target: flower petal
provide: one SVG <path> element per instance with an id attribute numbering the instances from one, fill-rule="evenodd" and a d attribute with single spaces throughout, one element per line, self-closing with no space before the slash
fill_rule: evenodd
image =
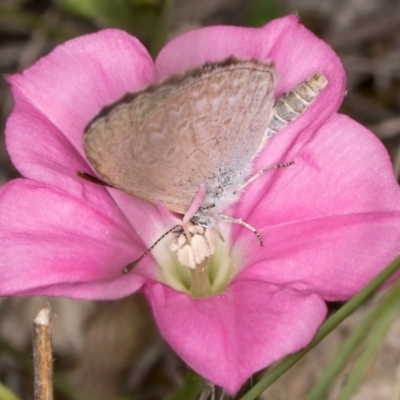
<path id="1" fill-rule="evenodd" d="M 0 194 L 0 247 L 1 259 L 0 264 L 1 278 L 0 291 L 2 296 L 43 294 L 84 298 L 119 298 L 135 292 L 144 283 L 140 274 L 141 269 L 149 274 L 156 267 L 150 256 L 135 270 L 127 275 L 122 275 L 122 269 L 142 253 L 141 244 L 128 224 L 111 199 L 103 199 L 97 204 L 86 200 L 84 188 L 80 198 L 73 197 L 44 185 L 27 180 L 19 179 L 11 182 L 1 189 Z"/>
<path id="2" fill-rule="evenodd" d="M 118 206 L 123 212 L 126 218 L 134 230 L 143 241 L 146 247 L 144 250 L 152 245 L 161 235 L 174 226 L 177 223 L 161 213 L 159 209 L 154 205 L 141 200 L 116 189 L 109 189 L 109 192 L 118 205 Z"/>
<path id="3" fill-rule="evenodd" d="M 235 244 L 236 251 L 242 252 L 245 269 L 236 279 L 259 279 L 277 284 L 290 285 L 298 289 L 315 291 L 328 300 L 344 300 L 352 296 L 374 277 L 400 253 L 400 192 L 387 151 L 376 137 L 364 127 L 345 116 L 335 114 L 315 133 L 311 139 L 295 151 L 298 146 L 295 140 L 287 153 L 293 152 L 295 164 L 283 170 L 269 172 L 255 181 L 244 194 L 235 214 L 260 230 L 264 239 L 264 247 L 260 248 L 254 236 L 241 228 L 234 227 L 233 238 L 241 238 Z M 282 135 L 273 139 L 263 155 L 267 159 L 277 151 L 273 144 L 291 140 Z"/>
<path id="4" fill-rule="evenodd" d="M 11 75 L 8 80 L 11 85 L 16 105 L 15 113 L 29 114 L 30 118 L 47 120 L 65 136 L 79 154 L 83 155 L 82 137 L 85 126 L 105 105 L 119 98 L 127 92 L 141 89 L 154 79 L 154 69 L 152 60 L 144 47 L 138 40 L 119 30 L 105 30 L 97 33 L 80 37 L 69 41 L 59 46 L 48 55 L 20 74 Z M 34 147 L 36 154 L 46 155 L 49 151 L 49 134 L 47 130 L 28 131 L 29 124 L 21 126 L 19 117 L 11 117 L 6 127 L 7 144 L 10 155 L 17 168 L 27 174 L 29 170 L 25 165 L 25 155 Z M 18 152 L 14 150 L 15 142 L 19 143 Z M 39 156 L 37 162 L 41 161 Z"/>
<path id="5" fill-rule="evenodd" d="M 37 112 L 30 104 L 26 104 L 20 109 L 17 103 L 15 111 L 10 118 L 12 127 L 17 131 L 24 131 L 27 137 L 30 137 L 32 142 L 28 149 L 26 142 L 13 140 L 10 145 L 16 158 L 24 161 L 20 165 L 20 172 L 25 176 L 51 186 L 72 196 L 79 198 L 85 189 L 85 199 L 97 203 L 104 201 L 115 207 L 110 195 L 123 212 L 133 228 L 144 241 L 143 251 L 168 228 L 168 222 L 161 219 L 157 207 L 119 191 L 89 182 L 77 176 L 78 171 L 91 172 L 91 167 L 57 128 L 49 121 Z M 43 144 L 42 132 L 47 132 L 46 142 Z M 97 204 L 100 208 L 102 204 Z M 44 148 L 48 151 L 43 152 Z"/>
<path id="6" fill-rule="evenodd" d="M 389 156 L 382 144 L 371 132 L 346 116 L 334 114 L 307 142 L 299 147 L 296 137 L 292 145 L 284 135 L 273 139 L 262 156 L 266 164 L 270 158 L 274 158 L 277 151 L 282 151 L 288 155 L 287 161 L 295 160 L 295 164 L 286 168 L 267 172 L 249 185 L 235 211 L 234 217 L 239 217 L 259 229 L 277 224 L 291 223 L 297 221 L 343 215 L 400 210 L 400 189 L 396 181 Z M 285 152 L 281 147 L 282 142 L 291 147 Z M 245 232 L 236 228 L 234 238 Z"/>
<path id="7" fill-rule="evenodd" d="M 78 185 L 79 190 L 85 181 L 77 176 L 77 171 L 92 171 L 89 165 L 60 130 L 55 126 L 32 105 L 20 99 L 18 99 L 13 112 L 8 120 L 7 127 L 8 150 L 12 156 L 14 164 L 22 175 L 73 194 Z"/>
<path id="8" fill-rule="evenodd" d="M 393 260 L 400 255 L 400 211 L 372 213 L 364 213 L 334 216 L 277 225 L 262 230 L 265 243 L 263 248 L 254 249 L 258 245 L 251 236 L 240 242 L 245 266 L 243 270 L 235 279 L 239 280 L 248 279 L 282 285 L 300 290 L 317 293 L 329 301 L 346 300 L 358 292 Z"/>
<path id="9" fill-rule="evenodd" d="M 155 282 L 146 284 L 144 293 L 151 305 L 158 326 L 163 336 L 177 353 L 192 368 L 205 378 L 227 389 L 230 394 L 236 392 L 244 382 L 252 374 L 284 356 L 305 347 L 312 339 L 318 327 L 325 317 L 326 309 L 324 301 L 318 295 L 309 295 L 290 289 L 283 289 L 277 286 L 253 281 L 236 281 L 229 286 L 223 294 L 196 300 L 183 293 L 177 292 L 167 286 Z"/>

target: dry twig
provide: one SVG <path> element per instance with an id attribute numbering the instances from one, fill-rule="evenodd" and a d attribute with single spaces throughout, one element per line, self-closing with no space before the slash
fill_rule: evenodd
<path id="1" fill-rule="evenodd" d="M 53 372 L 52 359 L 51 336 L 50 313 L 50 307 L 48 306 L 39 312 L 33 323 L 33 346 L 34 368 L 34 400 L 53 400 Z"/>

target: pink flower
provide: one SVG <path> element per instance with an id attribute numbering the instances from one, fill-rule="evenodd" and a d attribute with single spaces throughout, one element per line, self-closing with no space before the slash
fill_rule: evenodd
<path id="1" fill-rule="evenodd" d="M 233 393 L 252 374 L 278 359 L 307 345 L 326 315 L 325 301 L 344 300 L 353 295 L 400 253 L 400 194 L 387 152 L 373 134 L 349 118 L 336 113 L 344 97 L 345 77 L 342 65 L 332 49 L 299 24 L 296 17 L 290 16 L 272 22 L 260 29 L 221 26 L 201 29 L 179 36 L 164 47 L 154 64 L 144 47 L 134 38 L 119 30 L 106 30 L 69 41 L 25 71 L 8 78 L 16 102 L 6 128 L 7 147 L 14 164 L 25 178 L 12 181 L 0 190 L 0 296 L 50 295 L 89 299 L 114 299 L 142 290 L 148 299 L 161 333 L 176 352 L 197 372 Z M 257 227 L 265 241 L 261 249 L 253 234 L 246 229 L 224 223 L 225 245 L 219 244 L 211 263 L 216 295 L 195 299 L 187 294 L 187 270 L 177 265 L 164 241 L 129 274 L 123 276 L 122 269 L 142 254 L 170 225 L 158 208 L 117 190 L 96 185 L 77 177 L 77 171 L 94 172 L 84 156 L 82 138 L 84 128 L 102 107 L 129 92 L 139 90 L 172 74 L 212 61 L 218 61 L 232 55 L 245 59 L 273 60 L 280 80 L 275 89 L 276 98 L 320 70 L 330 82 L 311 107 L 287 128 L 270 141 L 255 162 L 254 171 L 282 162 L 295 161 L 295 166 L 266 174 L 249 186 L 239 201 L 225 213 Z"/>

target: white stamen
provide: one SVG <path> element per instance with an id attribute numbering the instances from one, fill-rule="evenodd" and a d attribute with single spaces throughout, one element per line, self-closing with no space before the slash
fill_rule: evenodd
<path id="1" fill-rule="evenodd" d="M 204 236 L 207 242 L 209 249 L 210 255 L 214 253 L 215 252 L 216 244 L 216 234 L 215 229 L 211 228 L 212 229 L 206 229 L 205 232 Z"/>
<path id="2" fill-rule="evenodd" d="M 210 256 L 210 250 L 207 241 L 203 235 L 195 234 L 191 240 L 191 244 L 196 264 L 200 264 L 204 259 Z"/>
<path id="3" fill-rule="evenodd" d="M 203 235 L 204 233 L 204 228 L 202 226 L 198 225 L 197 225 L 190 223 L 190 225 L 188 227 L 189 232 L 193 234 L 193 235 L 200 234 L 198 235 Z"/>
<path id="4" fill-rule="evenodd" d="M 187 243 L 187 241 L 185 235 L 181 234 L 171 242 L 169 247 L 171 251 L 178 251 L 181 247 L 182 249 L 183 245 Z"/>
<path id="5" fill-rule="evenodd" d="M 196 266 L 192 247 L 191 246 L 187 244 L 181 248 L 177 251 L 177 256 L 180 263 L 184 266 L 186 266 L 192 269 L 194 269 Z"/>
<path id="6" fill-rule="evenodd" d="M 195 268 L 214 253 L 216 248 L 216 242 L 218 231 L 213 228 L 205 228 L 200 225 L 189 222 L 183 227 L 184 229 L 177 237 L 172 240 L 169 246 L 170 250 L 177 253 L 178 260 L 181 265 L 188 267 L 192 269 Z M 186 237 L 189 233 L 190 237 Z"/>

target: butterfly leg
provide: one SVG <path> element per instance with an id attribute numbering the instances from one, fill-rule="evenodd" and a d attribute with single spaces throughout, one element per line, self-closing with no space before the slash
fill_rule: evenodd
<path id="1" fill-rule="evenodd" d="M 185 224 L 191 220 L 195 214 L 199 209 L 205 196 L 206 188 L 204 184 L 200 184 L 200 187 L 198 192 L 196 196 L 191 205 L 186 213 L 183 218 L 183 224 Z"/>
<path id="2" fill-rule="evenodd" d="M 228 216 L 222 215 L 217 215 L 216 217 L 221 220 L 232 223 L 238 224 L 248 229 L 256 235 L 258 239 L 259 243 L 262 248 L 263 245 L 263 240 L 261 235 L 256 228 L 255 228 L 249 224 L 240 219 L 236 219 Z"/>
<path id="3" fill-rule="evenodd" d="M 292 161 L 290 162 L 279 164 L 277 164 L 268 168 L 260 170 L 250 177 L 246 179 L 242 185 L 234 192 L 238 193 L 244 188 L 266 172 L 276 169 L 283 168 L 296 164 Z"/>
<path id="4" fill-rule="evenodd" d="M 188 241 L 190 244 L 191 239 L 191 235 L 189 231 L 189 226 L 188 224 L 200 207 L 205 195 L 206 189 L 205 185 L 201 184 L 198 192 L 196 196 L 188 210 L 184 216 L 182 222 L 182 226 L 183 228 Z"/>

